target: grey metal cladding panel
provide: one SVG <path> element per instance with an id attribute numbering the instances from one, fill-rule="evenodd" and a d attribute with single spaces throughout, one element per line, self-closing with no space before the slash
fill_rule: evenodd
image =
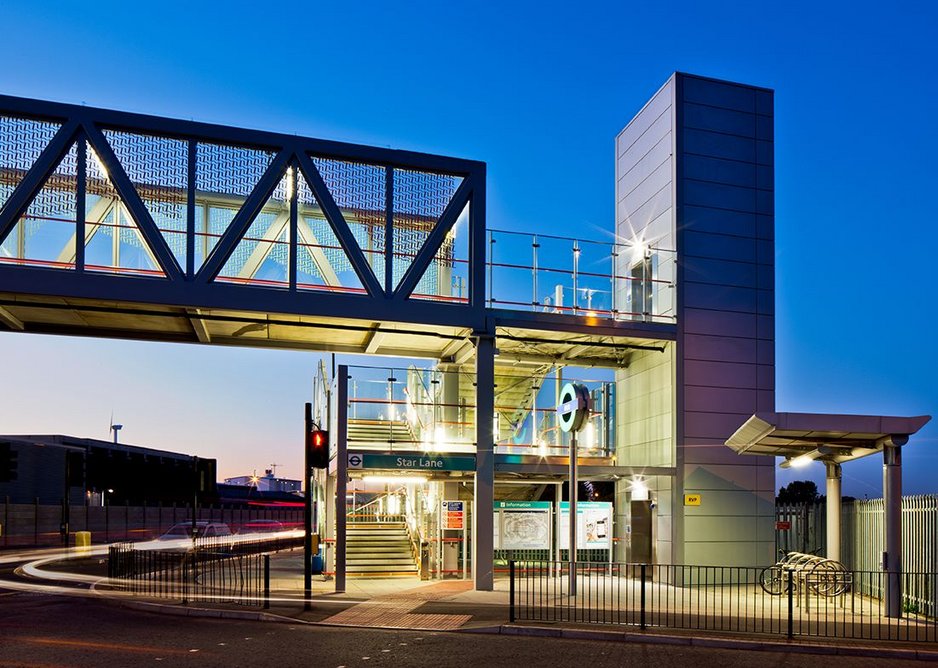
<path id="1" fill-rule="evenodd" d="M 700 442 L 704 439 L 697 438 L 692 441 L 686 442 L 684 446 L 684 461 L 685 467 L 689 465 L 703 464 L 707 465 L 718 464 L 738 465 L 746 462 L 749 457 L 741 457 L 723 443 L 723 439 L 706 439 L 706 442 Z M 740 425 L 745 421 L 741 420 Z"/>
<path id="2" fill-rule="evenodd" d="M 757 192 L 762 192 L 755 189 L 686 179 L 683 182 L 683 201 L 689 205 L 704 206 L 712 208 L 725 209 L 746 212 L 756 212 L 757 200 Z M 763 213 L 771 213 L 770 210 Z"/>
<path id="3" fill-rule="evenodd" d="M 618 201 L 628 210 L 635 210 L 653 198 L 660 191 L 671 182 L 672 167 L 670 160 L 666 160 L 651 171 L 642 175 L 633 170 L 634 180 L 639 181 L 630 190 L 620 187 L 617 191 Z"/>
<path id="4" fill-rule="evenodd" d="M 759 339 L 774 340 L 775 328 L 774 315 L 757 315 L 757 327 L 756 334 Z"/>
<path id="5" fill-rule="evenodd" d="M 765 265 L 774 265 L 775 253 L 774 243 L 772 241 L 764 239 L 755 239 L 756 249 L 756 262 Z"/>
<path id="6" fill-rule="evenodd" d="M 757 144 L 766 142 L 757 142 L 752 139 L 691 128 L 685 128 L 683 131 L 684 143 L 683 153 L 689 153 L 755 163 L 757 156 Z M 771 164 L 770 161 L 761 164 Z"/>
<path id="7" fill-rule="evenodd" d="M 685 258 L 698 257 L 732 260 L 754 263 L 758 261 L 758 241 L 752 238 L 687 230 L 683 233 L 682 252 Z"/>
<path id="8" fill-rule="evenodd" d="M 711 439 L 726 439 L 730 437 L 755 411 L 743 411 L 738 412 L 712 413 L 701 413 L 690 411 L 685 412 L 684 427 L 685 439 L 704 438 Z M 753 394 L 752 406 L 755 407 L 755 394 Z"/>
<path id="9" fill-rule="evenodd" d="M 633 118 L 619 134 L 617 138 L 617 154 L 620 154 L 626 150 L 654 123 L 664 114 L 669 115 L 673 100 L 673 82 L 669 81 L 659 90 Z"/>
<path id="10" fill-rule="evenodd" d="M 630 166 L 639 160 L 672 132 L 672 122 L 669 114 L 665 114 L 656 120 L 644 133 L 637 137 L 631 145 L 617 152 L 617 162 Z"/>
<path id="11" fill-rule="evenodd" d="M 757 313 L 763 315 L 774 315 L 775 311 L 775 305 L 774 290 L 770 289 L 759 289 L 757 292 Z"/>
<path id="12" fill-rule="evenodd" d="M 757 358 L 757 344 L 756 339 L 749 338 L 691 334 L 685 334 L 683 338 L 683 356 L 685 360 L 704 360 L 749 363 L 754 363 Z"/>
<path id="13" fill-rule="evenodd" d="M 758 179 L 757 174 L 758 166 L 752 163 L 721 159 L 691 154 L 683 156 L 683 173 L 685 178 L 700 181 L 706 181 L 744 187 L 756 187 Z"/>
<path id="14" fill-rule="evenodd" d="M 619 204 L 627 211 L 635 211 L 656 197 L 672 180 L 672 170 L 670 160 L 660 165 L 629 192 L 620 192 Z"/>
<path id="15" fill-rule="evenodd" d="M 774 190 L 755 190 L 756 212 L 763 215 L 774 215 Z"/>
<path id="16" fill-rule="evenodd" d="M 756 138 L 757 118 L 761 118 L 752 113 L 738 111 L 690 103 L 685 103 L 683 108 L 684 112 L 684 127 L 716 131 L 751 138 Z"/>
<path id="17" fill-rule="evenodd" d="M 775 369 L 773 365 L 757 365 L 757 388 L 763 390 L 775 390 Z"/>
<path id="18" fill-rule="evenodd" d="M 757 287 L 764 290 L 774 290 L 775 276 L 775 269 L 773 265 L 769 264 L 756 265 L 757 275 Z"/>
<path id="19" fill-rule="evenodd" d="M 757 316 L 753 313 L 718 311 L 688 307 L 683 312 L 685 334 L 697 334 L 743 338 L 756 338 L 758 333 Z"/>
<path id="20" fill-rule="evenodd" d="M 757 216 L 753 213 L 689 205 L 685 204 L 683 211 L 682 229 L 709 233 L 731 235 L 753 238 L 758 237 Z"/>
<path id="21" fill-rule="evenodd" d="M 757 289 L 686 282 L 684 288 L 684 302 L 685 308 L 697 308 L 723 311 L 740 312 L 754 314 L 758 313 L 759 298 Z"/>
<path id="22" fill-rule="evenodd" d="M 758 282 L 758 265 L 751 263 L 730 261 L 706 258 L 692 258 L 684 257 L 684 279 L 685 285 L 694 282 L 738 287 L 753 288 L 761 287 Z"/>
<path id="23" fill-rule="evenodd" d="M 755 161 L 759 164 L 766 165 L 770 165 L 774 164 L 774 142 L 757 140 L 755 143 Z"/>
<path id="24" fill-rule="evenodd" d="M 755 219 L 756 223 L 756 235 L 759 239 L 774 240 L 775 224 L 774 215 L 767 215 L 757 214 Z"/>
<path id="25" fill-rule="evenodd" d="M 757 364 L 774 365 L 775 363 L 775 349 L 774 340 L 758 339 L 757 342 Z"/>
<path id="26" fill-rule="evenodd" d="M 652 174 L 658 170 L 665 164 L 670 172 L 671 150 L 671 136 L 669 132 L 652 148 L 635 162 L 626 162 L 627 155 L 620 158 L 616 174 L 617 178 L 616 196 L 618 200 L 630 193 Z"/>
<path id="27" fill-rule="evenodd" d="M 690 76 L 683 76 L 681 80 L 683 85 L 683 98 L 686 103 L 691 102 L 752 113 L 756 112 L 756 89 L 749 87 L 700 79 Z"/>
<path id="28" fill-rule="evenodd" d="M 774 117 L 758 115 L 756 118 L 756 138 L 761 140 L 774 141 Z"/>
<path id="29" fill-rule="evenodd" d="M 684 360 L 684 380 L 685 386 L 732 388 L 758 390 L 758 365 L 751 364 L 716 361 Z"/>
<path id="30" fill-rule="evenodd" d="M 755 90 L 756 100 L 756 112 L 761 115 L 774 116 L 774 92 L 770 90 Z"/>
<path id="31" fill-rule="evenodd" d="M 756 187 L 765 190 L 774 190 L 774 165 L 756 165 Z"/>
<path id="32" fill-rule="evenodd" d="M 638 231 L 643 229 L 671 208 L 672 200 L 672 184 L 669 182 L 648 201 L 634 209 L 628 209 L 626 198 L 617 203 L 616 214 L 617 226 L 627 221 L 633 230 Z"/>
<path id="33" fill-rule="evenodd" d="M 757 391 L 750 389 L 728 388 L 709 388 L 688 386 L 684 391 L 684 398 L 685 412 L 698 412 L 721 413 L 729 412 L 749 416 L 756 411 L 757 403 Z"/>

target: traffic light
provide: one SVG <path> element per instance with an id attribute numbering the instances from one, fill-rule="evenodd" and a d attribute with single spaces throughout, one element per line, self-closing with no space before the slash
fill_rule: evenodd
<path id="1" fill-rule="evenodd" d="M 0 446 L 0 482 L 12 482 L 17 480 L 18 458 L 18 453 L 14 451 L 10 443 L 2 443 Z"/>
<path id="2" fill-rule="evenodd" d="M 330 453 L 329 436 L 329 432 L 319 429 L 313 428 L 307 432 L 307 438 L 308 460 L 311 468 L 327 469 L 329 465 Z"/>

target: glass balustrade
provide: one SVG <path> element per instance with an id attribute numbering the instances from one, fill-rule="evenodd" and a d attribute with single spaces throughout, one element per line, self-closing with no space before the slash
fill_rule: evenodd
<path id="1" fill-rule="evenodd" d="M 475 451 L 475 377 L 472 373 L 413 367 L 407 369 L 350 366 L 348 383 L 348 447 L 392 452 L 471 453 Z M 512 367 L 495 373 L 495 412 L 492 427 L 497 453 L 545 456 L 567 455 L 571 436 L 560 431 L 556 413 L 558 379 L 550 366 L 538 367 Z M 593 396 L 593 409 L 587 425 L 578 438 L 580 456 L 610 457 L 615 441 L 615 384 L 605 379 L 580 379 L 564 376 L 559 382 L 583 382 Z"/>

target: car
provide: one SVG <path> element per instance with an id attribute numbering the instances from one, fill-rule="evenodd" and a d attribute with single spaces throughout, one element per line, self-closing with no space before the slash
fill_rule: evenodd
<path id="1" fill-rule="evenodd" d="M 267 519 L 256 519 L 243 523 L 239 530 L 238 534 L 263 533 L 270 533 L 281 532 L 285 530 L 284 525 L 279 521 Z"/>
<path id="2" fill-rule="evenodd" d="M 195 522 L 195 538 L 205 538 L 227 536 L 232 535 L 229 526 L 225 523 L 200 520 Z M 162 541 L 167 540 L 193 539 L 193 525 L 192 521 L 178 523 L 174 525 L 157 539 Z"/>

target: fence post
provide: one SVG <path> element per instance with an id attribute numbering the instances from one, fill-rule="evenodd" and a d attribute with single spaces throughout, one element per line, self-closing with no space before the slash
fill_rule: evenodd
<path id="1" fill-rule="evenodd" d="M 509 560 L 509 573 L 510 577 L 509 590 L 509 619 L 510 623 L 515 623 L 515 579 L 516 569 L 514 560 Z"/>
<path id="2" fill-rule="evenodd" d="M 646 564 L 642 563 L 640 567 L 640 577 L 641 581 L 640 596 L 640 628 L 644 630 L 646 627 Z"/>
<path id="3" fill-rule="evenodd" d="M 793 602 L 794 586 L 793 569 L 787 569 L 787 588 L 788 610 L 788 620 L 787 637 L 792 640 L 793 637 Z"/>
<path id="4" fill-rule="evenodd" d="M 264 600 L 263 609 L 269 609 L 270 605 L 270 554 L 263 554 L 264 564 Z"/>
<path id="5" fill-rule="evenodd" d="M 188 605 L 188 573 L 187 568 L 189 560 L 189 555 L 184 553 L 181 572 L 182 574 L 182 605 Z"/>

